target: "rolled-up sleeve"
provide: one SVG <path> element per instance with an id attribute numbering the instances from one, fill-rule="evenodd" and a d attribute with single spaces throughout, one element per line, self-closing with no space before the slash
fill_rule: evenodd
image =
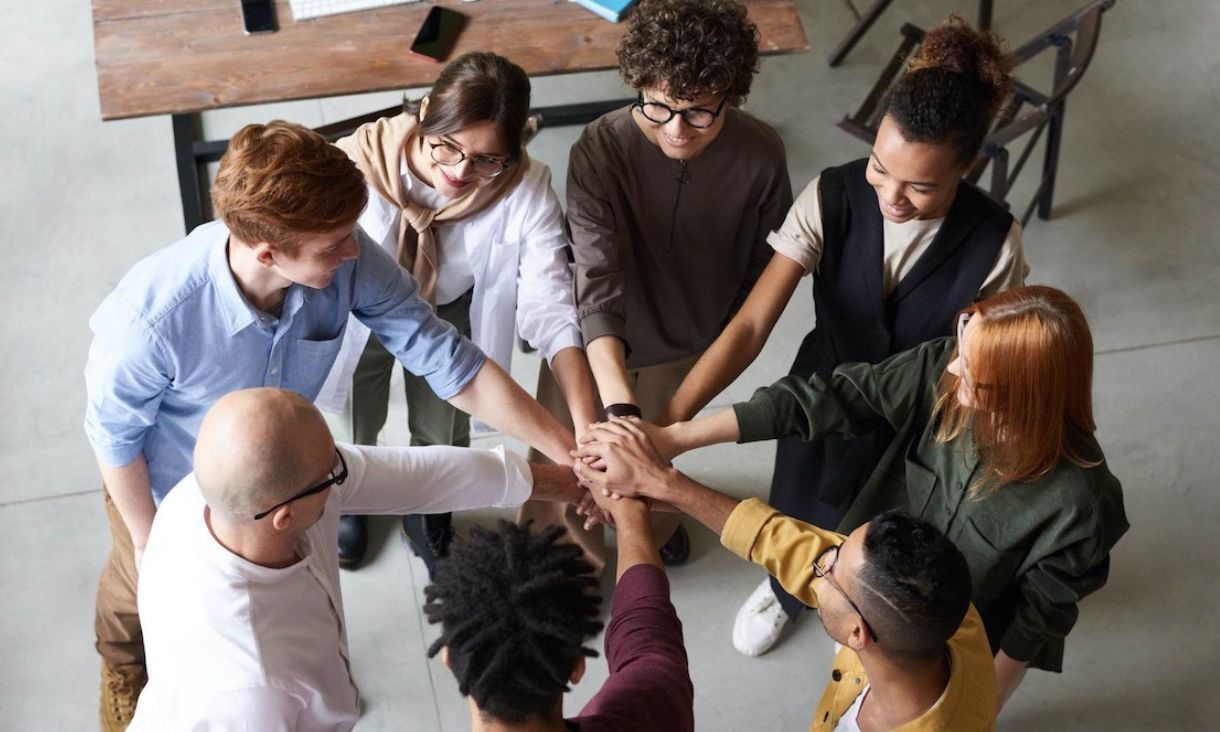
<path id="1" fill-rule="evenodd" d="M 621 241 L 616 229 L 614 212 L 599 175 L 598 168 L 592 158 L 589 141 L 583 137 L 572 147 L 569 164 L 567 188 L 567 216 L 575 264 L 575 295 L 582 333 L 586 344 L 600 337 L 610 335 L 626 341 L 624 249 L 627 243 Z"/>
<path id="2" fill-rule="evenodd" d="M 340 487 L 342 510 L 346 513 L 379 514 L 440 513 L 488 507 L 515 507 L 524 503 L 532 494 L 533 482 L 530 466 L 523 458 L 500 447 L 492 449 L 463 448 L 446 446 L 376 447 L 342 444 L 338 446 L 348 468 L 348 477 Z"/>
<path id="3" fill-rule="evenodd" d="M 822 254 L 823 240 L 819 186 L 820 177 L 813 180 L 801 193 L 788 211 L 781 226 L 769 234 L 767 242 L 775 252 L 791 259 L 803 267 L 807 274 L 816 271 Z"/>
<path id="4" fill-rule="evenodd" d="M 526 210 L 517 287 L 517 332 L 549 362 L 560 351 L 569 347 L 581 347 L 583 342 L 576 311 L 573 277 L 567 258 L 568 240 L 558 199 L 551 186 L 550 171 L 540 163 L 534 163 L 542 168 L 542 173 L 527 179 L 532 185 L 522 203 Z"/>
<path id="5" fill-rule="evenodd" d="M 997 259 L 979 291 L 979 299 L 985 299 L 997 293 L 1023 285 L 1030 269 L 1024 257 L 1022 229 L 1019 221 L 1015 219 L 997 255 Z"/>
<path id="6" fill-rule="evenodd" d="M 809 607 L 816 607 L 817 601 L 812 588 L 814 560 L 828 548 L 842 543 L 846 537 L 786 516 L 757 498 L 751 498 L 740 503 L 730 516 L 721 533 L 721 544 L 739 556 L 764 568 L 791 594 Z"/>
<path id="7" fill-rule="evenodd" d="M 87 395 L 85 431 L 98 459 L 109 466 L 120 467 L 126 465 L 142 453 L 146 433 L 154 425 L 164 392 L 173 377 L 163 347 L 136 310 L 125 303 L 118 291 L 106 298 L 89 322 L 94 334 L 85 371 Z"/>
<path id="8" fill-rule="evenodd" d="M 418 296 L 418 286 L 414 279 L 379 246 L 357 228 L 360 251 L 356 266 L 352 313 L 379 336 L 382 343 L 408 371 L 425 379 L 438 398 L 447 400 L 458 394 L 474 377 L 482 366 L 486 356 L 479 348 L 458 333 L 453 326 L 436 316 L 431 306 Z"/>

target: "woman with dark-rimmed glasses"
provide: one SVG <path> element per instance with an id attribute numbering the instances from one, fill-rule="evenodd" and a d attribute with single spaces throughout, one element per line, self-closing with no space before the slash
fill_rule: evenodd
<path id="1" fill-rule="evenodd" d="M 594 418 L 592 384 L 576 314 L 562 213 L 547 166 L 529 157 L 524 148 L 531 89 L 529 78 L 519 66 L 496 54 L 474 51 L 447 64 L 426 97 L 405 101 L 403 114 L 367 124 L 336 143 L 358 164 L 369 185 L 369 203 L 358 222 L 364 245 L 384 247 L 418 281 L 421 295 L 444 318 L 508 372 L 516 333 L 548 362 L 575 422 L 583 425 Z M 343 409 L 349 388 L 353 442 L 374 445 L 386 419 L 394 359 L 378 339 L 354 319 L 348 325 L 344 348 L 318 402 L 331 410 Z M 435 395 L 423 380 L 404 372 L 408 425 L 413 445 L 470 445 L 469 417 Z M 431 573 L 436 559 L 445 554 L 452 532 L 449 514 L 403 517 L 403 530 Z M 340 564 L 349 568 L 359 564 L 368 544 L 364 517 L 349 516 L 340 524 Z"/>
<path id="2" fill-rule="evenodd" d="M 747 442 L 792 437 L 812 442 L 834 434 L 850 438 L 885 425 L 897 434 L 837 529 L 844 534 L 891 507 L 903 509 L 941 529 L 962 551 L 971 567 L 974 603 L 981 611 L 994 654 L 1001 702 L 1017 687 L 1027 666 L 1061 672 L 1065 638 L 1077 621 L 1079 601 L 1106 583 L 1111 548 L 1128 528 L 1120 483 L 1109 471 L 1096 439 L 1092 410 L 1093 343 L 1085 316 L 1075 301 L 1052 287 L 1034 286 L 1011 289 L 965 309 L 956 320 L 959 335 L 931 341 L 876 364 L 843 364 L 828 377 L 788 377 L 756 392 L 750 401 L 708 417 L 658 428 L 641 423 L 664 459 L 697 447 L 729 441 Z"/>

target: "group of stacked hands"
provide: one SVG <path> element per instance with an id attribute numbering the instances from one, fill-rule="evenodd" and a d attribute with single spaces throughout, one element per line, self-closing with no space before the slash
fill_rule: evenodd
<path id="1" fill-rule="evenodd" d="M 551 188 L 548 168 L 523 150 L 530 85 L 522 69 L 494 53 L 469 53 L 446 66 L 428 96 L 334 144 L 295 123 L 250 124 L 232 139 L 212 189 L 218 220 L 138 263 L 92 316 L 86 430 L 98 458 L 114 545 L 99 583 L 96 626 L 102 669 L 103 729 L 349 730 L 360 717 L 338 575 L 365 553 L 364 514 L 398 514 L 431 575 L 424 612 L 442 631 L 430 650 L 456 675 L 476 729 L 692 730 L 694 689 L 664 566 L 685 561 L 690 541 L 676 517 L 688 514 L 770 575 L 737 613 L 732 642 L 747 656 L 765 652 L 806 606 L 840 645 L 812 729 L 987 730 L 1029 666 L 1058 672 L 1080 599 L 1106 582 L 1111 548 L 1126 529 L 1121 490 L 1092 435 L 1092 340 L 1081 308 L 1060 290 L 1027 285 L 1019 224 L 963 178 L 1011 84 L 997 40 L 953 18 L 926 36 L 921 52 L 891 94 L 870 158 L 826 169 L 793 201 L 782 142 L 770 126 L 740 110 L 758 66 L 758 33 L 735 0 L 645 0 L 632 16 L 617 55 L 639 102 L 592 122 L 570 152 L 566 215 Z M 813 275 L 816 325 L 801 345 L 790 375 L 725 411 L 693 418 L 754 360 L 804 275 Z M 732 499 L 673 468 L 676 455 L 708 444 L 780 439 L 770 501 Z M 617 530 L 618 579 L 605 640 L 610 679 L 575 719 L 563 719 L 562 694 L 585 673 L 588 639 L 601 629 L 597 576 L 605 565 L 602 523 Z M 403 365 L 413 447 L 377 447 L 395 362 Z M 520 505 L 520 520 L 452 542 L 451 511 Z M 537 401 L 506 375 L 515 333 L 544 356 Z M 529 461 L 502 449 L 469 449 L 469 413 L 534 447 Z M 316 405 L 346 410 L 357 444 L 336 443 Z"/>

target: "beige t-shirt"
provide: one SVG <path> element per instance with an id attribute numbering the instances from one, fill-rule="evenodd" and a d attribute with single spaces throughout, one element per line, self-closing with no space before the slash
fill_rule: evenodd
<path id="1" fill-rule="evenodd" d="M 801 265 L 808 274 L 817 270 L 823 247 L 823 230 L 818 176 L 796 198 L 780 229 L 772 232 L 766 239 L 773 249 Z M 902 279 L 907 275 L 938 233 L 945 219 L 913 220 L 901 223 L 884 220 L 883 275 L 884 293 L 888 296 Z M 996 261 L 979 291 L 979 296 L 985 298 L 1005 290 L 1022 285 L 1030 270 L 1023 256 L 1022 233 L 1019 222 L 1015 220 L 1000 248 Z"/>

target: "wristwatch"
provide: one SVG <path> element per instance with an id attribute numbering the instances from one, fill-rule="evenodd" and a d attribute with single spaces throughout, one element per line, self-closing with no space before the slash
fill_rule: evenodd
<path id="1" fill-rule="evenodd" d="M 641 418 L 642 414 L 640 409 L 637 405 L 628 403 L 615 403 L 605 406 L 605 412 L 608 417 L 634 417 Z"/>

